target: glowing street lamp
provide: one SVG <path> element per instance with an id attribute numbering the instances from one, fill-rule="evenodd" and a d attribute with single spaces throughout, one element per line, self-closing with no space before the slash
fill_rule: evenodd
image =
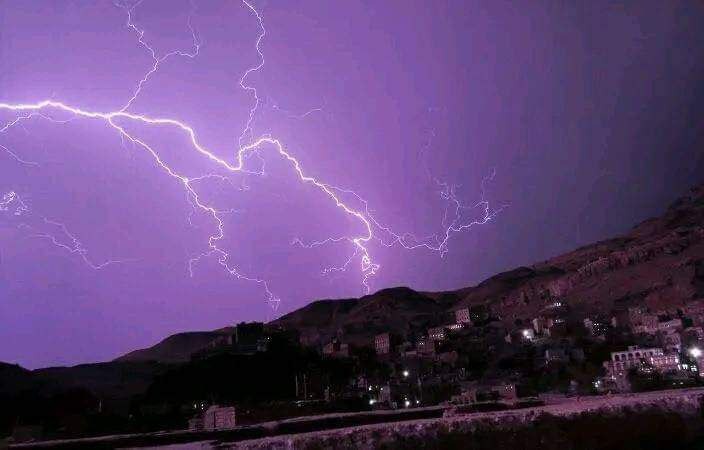
<path id="1" fill-rule="evenodd" d="M 702 355 L 702 350 L 696 347 L 693 347 L 689 349 L 689 353 L 693 358 L 697 359 L 701 357 Z"/>
<path id="2" fill-rule="evenodd" d="M 407 370 L 405 370 L 402 372 L 403 376 L 403 377 L 407 378 L 409 375 L 409 371 Z"/>

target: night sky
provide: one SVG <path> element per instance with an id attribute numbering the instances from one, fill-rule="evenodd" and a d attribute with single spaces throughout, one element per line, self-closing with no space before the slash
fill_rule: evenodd
<path id="1" fill-rule="evenodd" d="M 269 320 L 319 298 L 356 297 L 370 291 L 403 284 L 423 291 L 469 286 L 497 272 L 533 262 L 624 231 L 664 208 L 704 176 L 704 5 L 695 1 L 572 2 L 434 1 L 252 1 L 251 6 L 237 1 L 48 2 L 0 0 L 0 359 L 31 368 L 105 360 L 154 343 L 174 332 L 217 328 L 244 320 Z M 244 153 L 238 168 L 238 150 L 262 137 L 279 140 L 289 160 L 268 142 Z M 139 118 L 174 120 L 192 129 L 201 153 L 179 125 L 150 123 Z M 240 280 L 219 263 L 227 253 L 227 266 L 256 281 Z M 485 221 L 449 235 L 446 245 L 440 245 L 448 229 Z M 317 183 L 301 181 L 292 159 Z M 266 289 L 281 301 L 275 312 Z M 48 99 L 75 110 L 43 104 Z M 337 205 L 330 193 L 359 217 Z M 366 264 L 357 240 L 372 260 Z"/>

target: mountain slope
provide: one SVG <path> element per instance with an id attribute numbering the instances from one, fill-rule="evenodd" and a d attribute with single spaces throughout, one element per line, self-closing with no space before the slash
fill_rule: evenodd
<path id="1" fill-rule="evenodd" d="M 156 361 L 164 363 L 176 363 L 189 361 L 191 355 L 212 345 L 214 345 L 226 336 L 226 331 L 219 331 L 189 332 L 179 333 L 168 337 L 151 347 L 133 351 L 115 359 L 114 361 L 123 362 L 152 361 Z"/>
<path id="2" fill-rule="evenodd" d="M 445 318 L 448 302 L 453 303 L 458 299 L 452 295 L 449 301 L 446 295 L 429 295 L 404 287 L 399 287 L 382 290 L 359 299 L 335 300 L 327 300 L 315 302 L 275 320 L 272 324 L 299 331 L 302 341 L 309 345 L 321 345 L 336 336 L 343 336 L 346 342 L 359 345 L 369 344 L 371 337 L 378 333 L 389 332 L 405 335 L 420 332 L 430 325 L 441 322 Z"/>
<path id="3" fill-rule="evenodd" d="M 420 293 L 407 288 L 388 289 L 357 300 L 344 300 L 344 307 L 334 301 L 317 302 L 280 318 L 274 323 L 297 329 L 307 338 L 308 343 L 320 345 L 340 330 L 347 342 L 370 344 L 374 334 L 385 330 L 407 335 L 412 330 L 451 321 L 452 310 L 484 304 L 510 328 L 516 320 L 529 320 L 537 315 L 557 298 L 566 301 L 576 311 L 587 315 L 610 312 L 615 306 L 646 305 L 656 311 L 682 307 L 685 302 L 704 298 L 704 185 L 694 188 L 685 196 L 674 202 L 662 216 L 644 221 L 622 236 L 588 245 L 529 267 L 522 267 L 496 275 L 475 286 L 442 293 Z M 321 320 L 321 313 L 311 314 L 311 305 L 328 313 L 326 320 Z"/>
<path id="4" fill-rule="evenodd" d="M 507 283 L 488 297 L 479 290 L 483 284 L 470 291 L 460 305 L 481 301 L 488 302 L 496 312 L 506 320 L 529 317 L 535 314 L 553 298 L 561 298 L 578 310 L 591 313 L 610 311 L 614 306 L 644 304 L 655 310 L 674 308 L 702 296 L 702 263 L 704 259 L 704 186 L 697 186 L 687 195 L 677 200 L 662 216 L 644 221 L 625 235 L 586 246 L 535 265 L 530 269 L 535 272 L 510 287 Z"/>

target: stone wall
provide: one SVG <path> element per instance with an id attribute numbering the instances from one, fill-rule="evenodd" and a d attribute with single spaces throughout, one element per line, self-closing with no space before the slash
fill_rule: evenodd
<path id="1" fill-rule="evenodd" d="M 654 449 L 687 448 L 702 437 L 702 403 L 704 399 L 704 389 L 685 390 L 574 399 L 561 404 L 518 410 L 460 415 L 450 417 L 385 424 L 378 424 L 296 435 L 281 436 L 230 444 L 220 444 L 217 448 L 254 450 L 275 449 L 285 450 L 340 449 L 410 449 L 415 448 L 436 449 L 539 449 L 544 450 L 649 448 Z"/>

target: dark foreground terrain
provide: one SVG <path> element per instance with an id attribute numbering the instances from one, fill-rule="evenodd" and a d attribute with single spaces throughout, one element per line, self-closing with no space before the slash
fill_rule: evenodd
<path id="1" fill-rule="evenodd" d="M 442 409 L 415 410 L 356 414 L 339 414 L 276 422 L 218 432 L 179 432 L 139 434 L 76 440 L 52 441 L 12 446 L 12 448 L 86 448 L 95 449 L 110 448 L 235 449 L 257 450 L 274 449 L 326 450 L 361 449 L 500 449 L 548 450 L 631 449 L 691 449 L 704 448 L 704 388 L 567 399 L 554 404 L 503 411 L 461 414 L 451 407 L 444 409 L 444 417 L 438 417 Z"/>
<path id="2" fill-rule="evenodd" d="M 452 415 L 443 418 L 364 426 L 295 436 L 284 436 L 228 445 L 214 445 L 215 448 L 258 450 L 269 449 L 333 450 L 352 449 L 419 449 L 540 450 L 693 449 L 704 448 L 704 389 L 685 390 L 574 399 L 564 403 L 520 410 L 464 415 Z"/>

